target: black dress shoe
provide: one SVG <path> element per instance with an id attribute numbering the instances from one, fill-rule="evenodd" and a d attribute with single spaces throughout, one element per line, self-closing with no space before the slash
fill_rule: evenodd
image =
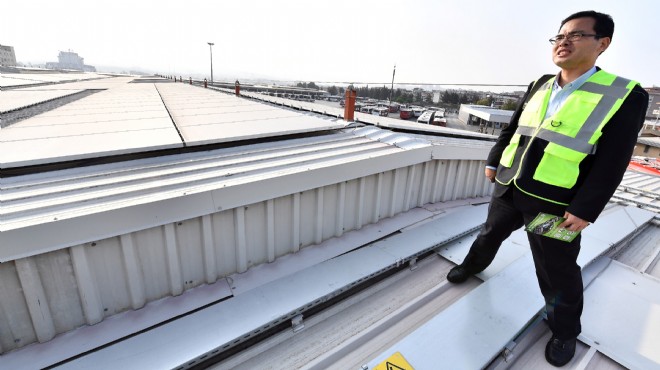
<path id="1" fill-rule="evenodd" d="M 554 366 L 559 367 L 566 365 L 573 357 L 575 353 L 576 343 L 576 339 L 561 340 L 553 336 L 546 346 L 545 355 L 547 362 Z"/>
<path id="2" fill-rule="evenodd" d="M 472 274 L 468 268 L 462 265 L 457 265 L 449 271 L 447 276 L 447 280 L 452 283 L 461 283 L 466 281 Z"/>

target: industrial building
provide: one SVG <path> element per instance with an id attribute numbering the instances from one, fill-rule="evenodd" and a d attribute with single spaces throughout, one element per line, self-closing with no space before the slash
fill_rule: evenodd
<path id="1" fill-rule="evenodd" d="M 0 66 L 9 67 L 17 66 L 16 65 L 16 58 L 14 49 L 12 46 L 0 45 Z"/>
<path id="2" fill-rule="evenodd" d="M 86 65 L 83 58 L 73 51 L 69 50 L 70 51 L 60 51 L 58 55 L 58 62 L 50 62 L 46 63 L 46 68 L 51 69 L 71 70 L 75 70 L 89 72 L 96 72 L 96 68 L 90 65 Z"/>

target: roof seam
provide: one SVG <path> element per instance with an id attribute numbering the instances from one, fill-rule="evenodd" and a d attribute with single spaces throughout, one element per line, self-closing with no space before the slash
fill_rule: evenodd
<path id="1" fill-rule="evenodd" d="M 161 94 L 158 88 L 155 83 L 153 85 L 157 92 L 163 104 L 163 105 L 169 116 L 173 126 L 175 129 L 184 147 L 187 147 L 187 144 L 184 139 L 181 132 L 176 124 L 175 120 L 174 120 L 170 111 Z"/>

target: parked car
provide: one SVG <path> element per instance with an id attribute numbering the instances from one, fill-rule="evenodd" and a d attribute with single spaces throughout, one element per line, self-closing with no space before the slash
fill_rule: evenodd
<path id="1" fill-rule="evenodd" d="M 389 112 L 389 108 L 387 107 L 374 107 L 371 112 L 372 114 L 382 116 L 388 116 Z"/>
<path id="2" fill-rule="evenodd" d="M 433 118 L 435 114 L 435 112 L 430 110 L 427 110 L 422 112 L 417 119 L 417 122 L 420 123 L 426 124 L 430 124 L 433 122 Z"/>
<path id="3" fill-rule="evenodd" d="M 447 122 L 446 119 L 442 116 L 441 112 L 433 110 L 425 110 L 416 121 L 419 123 L 427 124 L 446 127 Z"/>
<path id="4" fill-rule="evenodd" d="M 371 105 L 365 105 L 367 106 L 363 106 L 360 110 L 360 112 L 365 113 L 371 114 L 374 108 L 376 108 L 375 106 Z"/>
<path id="5" fill-rule="evenodd" d="M 401 119 L 406 119 L 406 120 L 414 116 L 413 115 L 412 109 L 408 108 L 402 108 L 401 110 L 400 108 L 399 114 Z"/>
<path id="6" fill-rule="evenodd" d="M 437 113 L 436 114 L 433 119 L 432 125 L 440 126 L 445 127 L 447 126 L 447 122 L 446 118 L 442 117 L 439 117 Z"/>
<path id="7" fill-rule="evenodd" d="M 412 107 L 413 115 L 414 117 L 418 117 L 422 115 L 422 114 L 425 110 L 424 108 L 420 107 Z"/>

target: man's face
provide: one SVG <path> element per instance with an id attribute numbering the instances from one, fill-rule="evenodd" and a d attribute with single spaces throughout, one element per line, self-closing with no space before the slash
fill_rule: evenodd
<path id="1" fill-rule="evenodd" d="M 565 38 L 561 41 L 556 42 L 552 49 L 552 55 L 553 61 L 556 65 L 565 70 L 582 69 L 586 70 L 594 66 L 597 58 L 608 47 L 611 39 L 607 37 L 597 39 L 590 36 L 583 36 L 578 40 L 570 42 Z M 567 22 L 560 29 L 559 34 L 565 36 L 572 33 L 595 34 L 594 28 L 595 20 L 589 17 L 573 19 Z"/>

